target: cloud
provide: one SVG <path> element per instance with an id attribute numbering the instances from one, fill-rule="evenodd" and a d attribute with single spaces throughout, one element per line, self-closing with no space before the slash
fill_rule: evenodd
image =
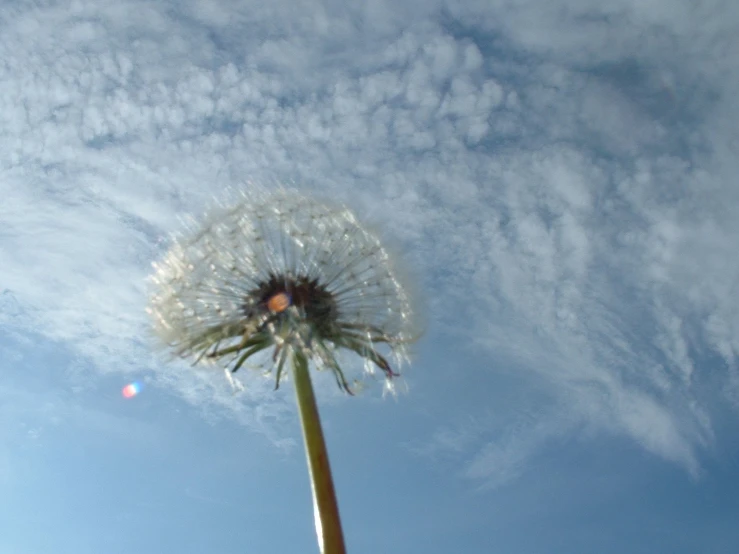
<path id="1" fill-rule="evenodd" d="M 543 429 L 535 422 L 507 443 L 485 429 L 466 448 L 470 475 L 480 477 L 504 456 L 520 465 L 551 437 L 577 429 L 580 421 L 633 438 L 651 452 L 698 472 L 700 449 L 714 441 L 711 421 L 718 403 L 737 407 L 739 303 L 737 283 L 736 163 L 739 78 L 733 66 L 737 46 L 725 11 L 737 9 L 719 2 L 701 4 L 697 20 L 687 2 L 643 5 L 617 1 L 601 7 L 577 1 L 533 2 L 486 2 L 381 4 L 356 9 L 328 4 L 189 2 L 175 12 L 163 4 L 54 4 L 8 11 L 0 48 L 4 63 L 0 82 L 2 237 L 0 289 L 4 291 L 3 326 L 37 332 L 70 345 L 104 372 L 155 370 L 152 377 L 194 403 L 217 406 L 255 428 L 266 428 L 289 408 L 266 393 L 267 381 L 247 388 L 247 398 L 233 396 L 219 375 L 166 367 L 151 353 L 143 309 L 150 262 L 161 254 L 181 215 L 199 214 L 215 195 L 246 182 L 289 182 L 350 203 L 406 250 L 428 293 L 431 317 L 466 341 L 545 384 L 563 424 Z"/>

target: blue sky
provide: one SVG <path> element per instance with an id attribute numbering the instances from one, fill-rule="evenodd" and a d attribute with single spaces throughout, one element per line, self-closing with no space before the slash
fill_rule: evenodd
<path id="1" fill-rule="evenodd" d="M 315 548 L 309 487 L 290 384 L 273 393 L 271 380 L 243 371 L 244 391 L 236 394 L 218 370 L 169 361 L 152 348 L 145 279 L 184 219 L 235 190 L 282 184 L 346 203 L 381 234 L 410 270 L 425 304 L 427 331 L 405 376 L 408 394 L 383 399 L 379 385 L 354 398 L 342 397 L 330 375 L 315 376 L 349 549 L 360 553 L 735 553 L 739 548 L 739 268 L 739 155 L 739 4 L 725 0 L 586 3 L 580 0 L 335 2 L 306 1 L 60 2 L 12 2 L 0 8 L 0 451 L 0 554 L 307 552 Z M 145 388 L 127 401 L 120 388 L 137 379 Z"/>

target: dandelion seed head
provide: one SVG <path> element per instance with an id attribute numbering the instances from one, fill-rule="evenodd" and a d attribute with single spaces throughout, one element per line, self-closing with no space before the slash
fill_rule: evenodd
<path id="1" fill-rule="evenodd" d="M 407 346 L 417 335 L 408 293 L 398 277 L 390 257 L 375 234 L 360 225 L 353 213 L 346 208 L 326 205 L 292 191 L 283 190 L 273 194 L 243 194 L 232 204 L 212 211 L 201 224 L 188 223 L 189 231 L 176 239 L 163 259 L 154 265 L 153 290 L 148 308 L 157 335 L 180 357 L 222 362 L 234 372 L 256 353 L 268 350 L 273 355 L 262 357 L 277 370 L 277 386 L 286 351 L 302 353 L 319 369 L 331 369 L 342 389 L 352 392 L 336 357 L 337 350 L 351 350 L 363 359 L 364 375 L 373 376 L 379 368 L 387 381 L 397 375 L 392 367 L 399 367 L 408 357 Z"/>

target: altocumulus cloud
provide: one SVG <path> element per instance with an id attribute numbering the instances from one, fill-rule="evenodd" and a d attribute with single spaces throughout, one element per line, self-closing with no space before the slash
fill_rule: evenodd
<path id="1" fill-rule="evenodd" d="M 408 249 L 430 299 L 430 316 L 441 328 L 534 380 L 546 393 L 546 408 L 525 417 L 508 435 L 485 423 L 489 407 L 469 407 L 475 426 L 440 429 L 425 448 L 461 457 L 469 477 L 499 483 L 516 476 L 526 459 L 554 437 L 583 427 L 631 437 L 652 453 L 699 473 L 699 453 L 715 441 L 714 421 L 739 407 L 739 259 L 733 252 L 739 240 L 737 173 L 739 73 L 733 65 L 739 50 L 732 24 L 739 8 L 729 2 L 610 3 L 596 7 L 587 2 L 370 2 L 356 10 L 337 2 L 227 2 L 142 3 L 48 2 L 5 8 L 0 23 L 1 238 L 2 325 L 66 342 L 103 371 L 130 372 L 156 366 L 146 341 L 144 278 L 182 214 L 199 213 L 215 193 L 246 182 L 298 182 L 303 188 L 348 201 Z M 219 375 L 157 367 L 156 378 L 192 402 L 215 404 L 253 428 L 268 429 L 288 407 L 257 380 L 235 398 Z"/>

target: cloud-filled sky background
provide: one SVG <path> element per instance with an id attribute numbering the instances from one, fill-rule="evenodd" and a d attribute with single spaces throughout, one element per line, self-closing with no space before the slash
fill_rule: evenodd
<path id="1" fill-rule="evenodd" d="M 400 253 L 423 299 L 427 330 L 405 379 L 409 393 L 383 400 L 380 385 L 353 399 L 340 396 L 330 376 L 315 376 L 350 552 L 445 553 L 737 552 L 739 548 L 739 184 L 739 4 L 727 0 L 595 3 L 576 0 L 339 2 L 314 0 L 141 2 L 136 1 L 10 2 L 0 7 L 0 540 L 0 553 L 303 552 L 315 548 L 309 488 L 290 385 L 272 393 L 273 380 L 243 373 L 244 391 L 236 395 L 219 370 L 166 361 L 154 348 L 146 313 L 147 276 L 186 216 L 196 216 L 230 191 L 283 184 L 349 205 Z M 135 379 L 145 384 L 139 396 L 125 401 L 120 388 Z"/>

